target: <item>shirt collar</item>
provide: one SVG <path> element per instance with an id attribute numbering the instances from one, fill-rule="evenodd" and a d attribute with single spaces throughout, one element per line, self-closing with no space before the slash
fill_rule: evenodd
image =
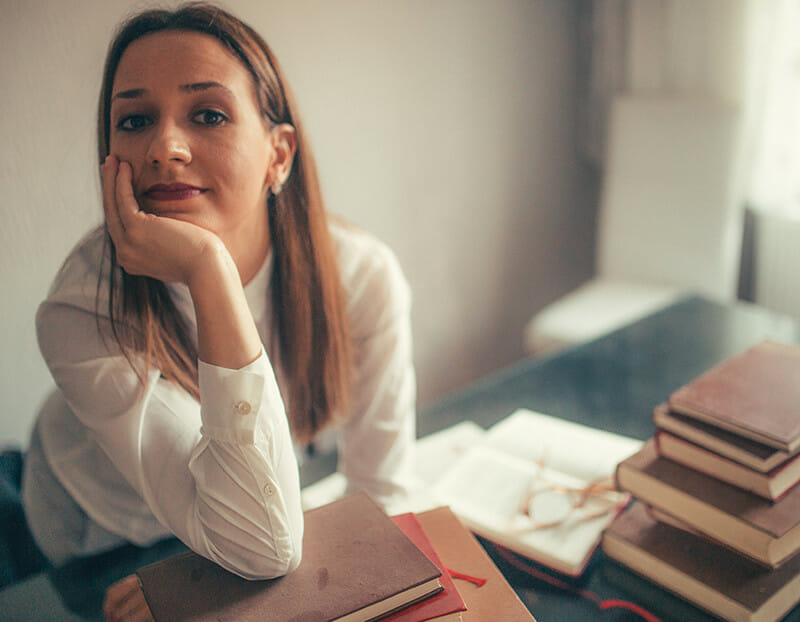
<path id="1" fill-rule="evenodd" d="M 258 272 L 244 288 L 246 299 L 254 319 L 258 323 L 262 321 L 266 315 L 267 309 L 270 278 L 273 262 L 273 255 L 271 250 L 270 250 Z"/>

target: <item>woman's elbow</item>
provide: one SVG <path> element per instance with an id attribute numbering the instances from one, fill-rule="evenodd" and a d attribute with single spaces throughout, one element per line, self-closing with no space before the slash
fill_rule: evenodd
<path id="1" fill-rule="evenodd" d="M 248 580 L 263 580 L 274 579 L 285 575 L 297 569 L 302 559 L 302 539 L 296 539 L 292 538 L 291 542 L 279 547 L 271 547 L 265 544 L 261 546 L 244 549 L 222 551 L 219 547 L 214 547 L 218 553 L 216 561 L 228 570 Z"/>
<path id="2" fill-rule="evenodd" d="M 265 580 L 278 578 L 290 573 L 297 569 L 300 564 L 302 556 L 302 551 L 300 547 L 295 547 L 287 555 L 278 557 L 263 557 L 259 560 L 254 560 L 246 575 L 241 573 L 236 573 L 250 580 Z"/>

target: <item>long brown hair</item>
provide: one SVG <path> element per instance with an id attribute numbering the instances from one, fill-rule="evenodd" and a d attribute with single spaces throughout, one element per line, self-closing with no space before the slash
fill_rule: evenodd
<path id="1" fill-rule="evenodd" d="M 343 293 L 314 161 L 294 99 L 278 63 L 268 45 L 253 29 L 219 7 L 203 2 L 183 5 L 174 11 L 149 9 L 130 18 L 120 26 L 107 52 L 98 110 L 98 155 L 101 163 L 109 153 L 111 91 L 117 67 L 126 48 L 140 37 L 157 32 L 181 30 L 199 32 L 216 38 L 243 63 L 253 77 L 258 105 L 267 124 L 289 124 L 295 127 L 297 146 L 292 170 L 280 195 L 270 194 L 267 205 L 273 262 L 272 289 L 275 328 L 279 337 L 279 354 L 288 387 L 288 413 L 293 436 L 298 441 L 307 442 L 347 407 L 352 365 Z M 197 353 L 188 325 L 177 310 L 164 283 L 153 278 L 130 275 L 118 268 L 113 242 L 106 229 L 105 239 L 110 248 L 111 271 L 108 309 L 113 337 L 133 367 L 133 354 L 143 354 L 145 371 L 137 371 L 143 386 L 149 369 L 155 366 L 165 378 L 179 385 L 199 400 Z"/>

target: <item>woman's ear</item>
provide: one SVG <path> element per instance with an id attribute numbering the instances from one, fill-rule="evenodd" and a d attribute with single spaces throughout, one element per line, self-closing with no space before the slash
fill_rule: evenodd
<path id="1" fill-rule="evenodd" d="M 288 178 L 291 171 L 297 144 L 297 140 L 295 128 L 289 124 L 280 124 L 273 127 L 270 132 L 271 140 L 274 156 L 268 172 L 268 184 L 275 194 L 279 193 L 281 188 Z"/>

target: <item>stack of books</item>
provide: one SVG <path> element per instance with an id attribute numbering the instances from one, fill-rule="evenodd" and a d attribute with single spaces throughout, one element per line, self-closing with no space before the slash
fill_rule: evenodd
<path id="1" fill-rule="evenodd" d="M 486 612 L 500 610 L 509 621 L 530 622 L 533 618 L 478 543 L 446 506 L 419 514 L 407 513 L 390 518 L 366 494 L 358 493 L 305 512 L 304 552 L 300 567 L 282 578 L 248 582 L 191 551 L 138 569 L 137 573 L 144 595 L 155 621 L 292 620 L 307 622 L 366 622 L 376 620 L 396 622 L 466 622 L 483 620 Z M 449 571 L 456 570 L 469 578 L 480 578 L 481 587 L 470 583 L 457 587 Z"/>
<path id="2" fill-rule="evenodd" d="M 800 347 L 766 340 L 727 360 L 681 387 L 653 411 L 657 432 L 638 453 L 620 463 L 616 475 L 618 487 L 637 499 L 604 533 L 602 547 L 609 556 L 696 605 L 727 620 L 778 620 L 800 601 L 800 435 Z"/>

